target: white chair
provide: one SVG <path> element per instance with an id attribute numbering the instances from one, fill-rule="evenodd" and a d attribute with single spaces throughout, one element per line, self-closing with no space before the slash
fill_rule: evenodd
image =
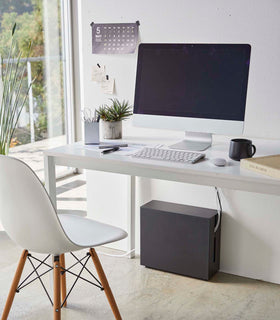
<path id="1" fill-rule="evenodd" d="M 33 171 L 24 163 L 17 159 L 6 156 L 0 156 L 0 218 L 5 230 L 12 240 L 24 248 L 10 290 L 1 319 L 7 319 L 16 292 L 26 285 L 28 277 L 19 286 L 19 283 L 26 259 L 30 261 L 34 269 L 32 273 L 36 275 L 43 285 L 38 269 L 42 265 L 48 265 L 53 272 L 53 312 L 55 320 L 61 319 L 61 307 L 66 305 L 68 296 L 66 292 L 66 280 L 65 273 L 69 272 L 77 276 L 74 285 L 78 279 L 82 279 L 104 290 L 116 319 L 121 319 L 121 316 L 98 257 L 93 247 L 127 238 L 127 233 L 121 229 L 85 218 L 68 214 L 58 215 L 44 187 Z M 94 277 L 99 283 L 95 284 L 80 276 L 81 272 L 86 269 L 90 273 L 85 264 L 92 257 L 100 281 Z M 82 265 L 82 271 L 77 275 L 65 267 L 64 254 L 69 252 L 74 256 L 78 263 Z M 33 259 L 40 261 L 29 252 L 53 255 L 53 265 L 49 265 L 45 262 L 47 258 L 41 261 L 39 266 L 35 268 Z M 72 252 L 89 247 L 87 256 L 79 260 Z"/>

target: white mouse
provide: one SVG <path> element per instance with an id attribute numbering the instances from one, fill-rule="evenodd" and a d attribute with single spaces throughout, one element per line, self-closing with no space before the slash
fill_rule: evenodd
<path id="1" fill-rule="evenodd" d="M 225 159 L 221 158 L 214 158 L 216 159 L 212 159 L 211 162 L 216 166 L 221 167 L 225 166 L 227 162 L 226 161 Z"/>

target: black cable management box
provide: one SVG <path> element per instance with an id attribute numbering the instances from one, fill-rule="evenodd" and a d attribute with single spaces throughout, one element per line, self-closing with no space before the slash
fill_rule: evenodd
<path id="1" fill-rule="evenodd" d="M 153 200 L 141 207 L 141 250 L 140 259 L 141 265 L 152 268 L 183 275 L 201 279 L 208 280 L 219 270 L 220 256 L 221 222 L 215 234 L 214 229 L 218 219 L 218 214 L 216 210 L 185 205 Z"/>

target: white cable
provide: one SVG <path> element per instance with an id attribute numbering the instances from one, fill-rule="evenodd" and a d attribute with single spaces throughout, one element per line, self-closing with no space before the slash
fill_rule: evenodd
<path id="1" fill-rule="evenodd" d="M 133 252 L 135 252 L 135 249 L 132 249 L 132 250 L 123 254 L 117 255 L 119 254 L 109 254 L 104 252 L 98 251 L 96 252 L 99 254 L 100 254 L 112 257 L 124 257 L 132 253 Z"/>
<path id="2" fill-rule="evenodd" d="M 214 229 L 214 233 L 216 233 L 219 227 L 221 219 L 222 209 L 220 197 L 219 191 L 217 187 L 215 187 L 216 193 L 216 203 L 217 207 L 218 219 L 216 225 Z"/>

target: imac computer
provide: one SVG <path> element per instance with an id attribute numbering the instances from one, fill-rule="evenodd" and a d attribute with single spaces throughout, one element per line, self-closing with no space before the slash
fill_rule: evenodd
<path id="1" fill-rule="evenodd" d="M 185 131 L 185 139 L 169 148 L 201 151 L 207 149 L 212 143 L 212 134 L 233 135 L 241 134 L 243 130 L 251 48 L 249 44 L 143 44 L 139 45 L 135 94 L 133 124 L 137 126 L 163 129 L 180 130 Z"/>

